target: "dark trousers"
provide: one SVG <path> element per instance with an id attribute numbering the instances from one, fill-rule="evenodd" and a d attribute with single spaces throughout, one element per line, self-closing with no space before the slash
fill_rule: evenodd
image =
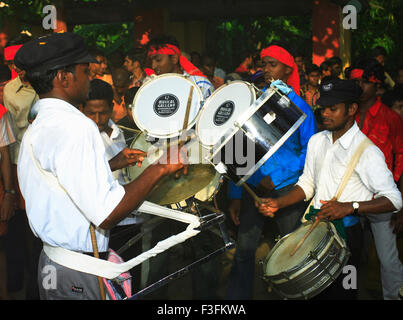
<path id="1" fill-rule="evenodd" d="M 265 220 L 270 219 L 260 214 L 254 204 L 254 201 L 248 193 L 244 193 L 241 203 L 240 223 L 237 237 L 236 250 L 228 281 L 227 292 L 227 299 L 237 300 L 240 299 L 253 299 L 253 286 L 255 266 L 255 255 L 261 236 Z M 281 236 L 285 235 L 292 232 L 299 227 L 301 218 L 304 212 L 306 205 L 303 201 L 292 206 L 279 210 L 275 216 L 276 223 Z M 272 191 L 270 197 L 278 197 L 288 193 L 294 185 L 290 185 L 279 190 Z"/>
<path id="2" fill-rule="evenodd" d="M 334 282 L 326 289 L 312 299 L 313 300 L 357 300 L 358 296 L 358 289 L 346 289 L 343 285 L 343 281 L 347 275 L 342 272 Z M 346 242 L 351 254 L 351 255 L 346 265 L 351 265 L 355 267 L 356 273 L 358 276 L 359 269 L 358 269 L 360 261 L 363 240 L 362 233 L 362 228 L 360 223 L 356 223 L 356 224 L 350 227 L 345 227 L 347 238 Z"/>

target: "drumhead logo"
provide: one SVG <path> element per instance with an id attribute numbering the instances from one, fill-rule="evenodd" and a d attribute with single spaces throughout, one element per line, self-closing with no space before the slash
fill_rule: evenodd
<path id="1" fill-rule="evenodd" d="M 159 116 L 163 117 L 167 117 L 171 116 L 176 113 L 179 108 L 179 100 L 175 95 L 171 94 L 163 94 L 156 99 L 153 106 L 154 110 L 155 113 Z"/>
<path id="2" fill-rule="evenodd" d="M 229 120 L 232 115 L 234 111 L 235 106 L 233 101 L 227 101 L 220 105 L 214 115 L 213 121 L 215 125 L 220 126 L 224 124 Z"/>

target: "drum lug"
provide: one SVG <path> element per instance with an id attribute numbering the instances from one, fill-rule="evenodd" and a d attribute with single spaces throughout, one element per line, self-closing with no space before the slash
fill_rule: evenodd
<path id="1" fill-rule="evenodd" d="M 279 235 L 273 240 L 277 243 L 280 239 L 281 241 L 282 236 L 281 238 L 281 235 Z"/>

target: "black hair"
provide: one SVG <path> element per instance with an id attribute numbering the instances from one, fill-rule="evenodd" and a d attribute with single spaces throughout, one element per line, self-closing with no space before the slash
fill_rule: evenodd
<path id="1" fill-rule="evenodd" d="M 0 82 L 2 82 L 10 80 L 12 76 L 10 69 L 8 66 L 4 64 L 0 64 Z"/>
<path id="2" fill-rule="evenodd" d="M 320 69 L 322 72 L 325 71 L 329 70 L 330 66 L 328 62 L 326 61 L 322 62 L 320 65 Z"/>
<path id="3" fill-rule="evenodd" d="M 364 70 L 363 77 L 364 80 L 368 81 L 371 76 L 373 76 L 378 79 L 383 83 L 385 79 L 385 75 L 384 68 L 378 61 L 373 58 L 368 58 L 366 57 L 359 60 L 353 65 L 352 69 L 360 69 Z"/>
<path id="4" fill-rule="evenodd" d="M 342 61 L 340 57 L 334 56 L 330 58 L 327 61 L 328 64 L 331 68 L 334 65 L 342 65 Z"/>
<path id="5" fill-rule="evenodd" d="M 90 82 L 90 87 L 88 95 L 87 101 L 92 100 L 106 100 L 111 109 L 113 108 L 113 101 L 114 95 L 112 87 L 110 84 L 102 80 L 99 79 L 95 79 Z"/>
<path id="6" fill-rule="evenodd" d="M 385 48 L 381 46 L 377 46 L 373 48 L 370 55 L 373 58 L 375 58 L 381 55 L 386 56 L 387 56 L 387 53 Z"/>
<path id="7" fill-rule="evenodd" d="M 130 104 L 132 104 L 135 96 L 137 93 L 139 89 L 139 87 L 131 87 L 124 95 L 124 101 L 127 107 Z"/>
<path id="8" fill-rule="evenodd" d="M 137 61 L 139 62 L 141 67 L 143 67 L 145 63 L 146 57 L 146 52 L 144 48 L 133 48 L 126 53 L 126 55 L 130 60 L 134 62 Z"/>
<path id="9" fill-rule="evenodd" d="M 89 52 L 91 55 L 91 56 L 95 58 L 99 56 L 103 57 L 107 57 L 106 56 L 102 51 L 97 48 L 91 48 L 93 49 L 89 50 Z"/>
<path id="10" fill-rule="evenodd" d="M 159 49 L 163 47 L 167 44 L 170 44 L 175 46 L 179 48 L 180 50 L 180 46 L 179 43 L 175 37 L 170 35 L 162 34 L 160 35 L 158 35 L 151 39 L 147 45 L 147 47 L 148 49 L 152 47 L 153 47 L 158 50 Z"/>
<path id="11" fill-rule="evenodd" d="M 26 78 L 33 88 L 38 95 L 48 93 L 53 90 L 53 81 L 57 74 L 59 69 L 64 71 L 72 73 L 75 77 L 75 72 L 76 64 L 72 64 L 74 65 L 69 65 L 65 67 L 53 70 L 49 70 L 42 72 L 34 72 L 26 71 Z"/>
<path id="12" fill-rule="evenodd" d="M 400 85 L 396 85 L 392 90 L 386 92 L 382 95 L 381 100 L 383 103 L 389 107 L 392 107 L 395 102 L 398 101 L 403 101 L 403 86 L 401 83 Z"/>
<path id="13" fill-rule="evenodd" d="M 320 75 L 321 71 L 320 67 L 315 64 L 311 64 L 313 63 L 306 65 L 306 74 L 308 75 L 313 72 L 318 72 Z"/>

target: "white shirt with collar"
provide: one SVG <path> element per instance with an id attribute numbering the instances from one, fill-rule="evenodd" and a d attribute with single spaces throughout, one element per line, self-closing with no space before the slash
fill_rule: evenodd
<path id="1" fill-rule="evenodd" d="M 315 196 L 313 203 L 314 208 L 319 209 L 321 206 L 320 200 L 326 201 L 333 198 L 342 179 L 346 170 L 347 166 L 357 147 L 366 137 L 359 129 L 356 123 L 341 137 L 333 144 L 332 132 L 326 130 L 316 134 L 309 140 L 304 170 L 297 183 L 304 191 L 307 200 Z M 393 179 L 393 175 L 387 167 L 384 156 L 380 149 L 374 145 L 370 145 L 363 153 L 338 201 L 342 202 L 363 201 L 367 201 L 384 196 L 389 199 L 398 211 L 402 206 L 402 200 L 401 195 Z"/>
<path id="2" fill-rule="evenodd" d="M 106 157 L 108 161 L 114 157 L 125 148 L 127 147 L 123 133 L 115 123 L 110 119 L 108 123 L 108 127 L 112 128 L 112 132 L 110 136 L 102 130 L 101 135 L 105 147 Z M 133 211 L 131 215 L 126 218 L 119 223 L 118 224 L 119 226 L 124 225 L 135 224 L 140 223 L 144 220 L 136 215 L 139 213 L 137 211 Z M 112 172 L 113 176 L 118 180 L 121 185 L 127 184 L 129 181 L 129 179 L 123 170 L 120 169 Z"/>
<path id="3" fill-rule="evenodd" d="M 52 245 L 75 251 L 88 252 L 93 252 L 90 234 L 90 221 L 96 226 L 100 225 L 119 203 L 125 194 L 124 188 L 114 179 L 107 159 L 105 155 L 105 148 L 98 129 L 95 123 L 70 104 L 60 99 L 48 98 L 38 100 L 39 112 L 33 124 L 29 126 L 29 138 L 23 138 L 21 146 L 18 164 L 18 176 L 20 187 L 26 203 L 26 209 L 31 229 L 42 241 Z M 96 228 L 98 248 L 99 252 L 108 251 L 108 232 L 100 228 Z M 65 190 L 51 185 L 45 178 L 43 173 L 36 167 L 32 154 L 42 169 L 51 173 Z"/>
<path id="4" fill-rule="evenodd" d="M 124 137 L 123 133 L 114 122 L 110 119 L 107 125 L 113 130 L 110 136 L 104 131 L 101 132 L 101 135 L 105 148 L 106 157 L 108 161 L 114 157 L 125 148 L 127 147 Z M 128 181 L 125 174 L 123 170 L 117 170 L 112 172 L 113 176 L 118 180 L 121 185 L 126 184 Z"/>

